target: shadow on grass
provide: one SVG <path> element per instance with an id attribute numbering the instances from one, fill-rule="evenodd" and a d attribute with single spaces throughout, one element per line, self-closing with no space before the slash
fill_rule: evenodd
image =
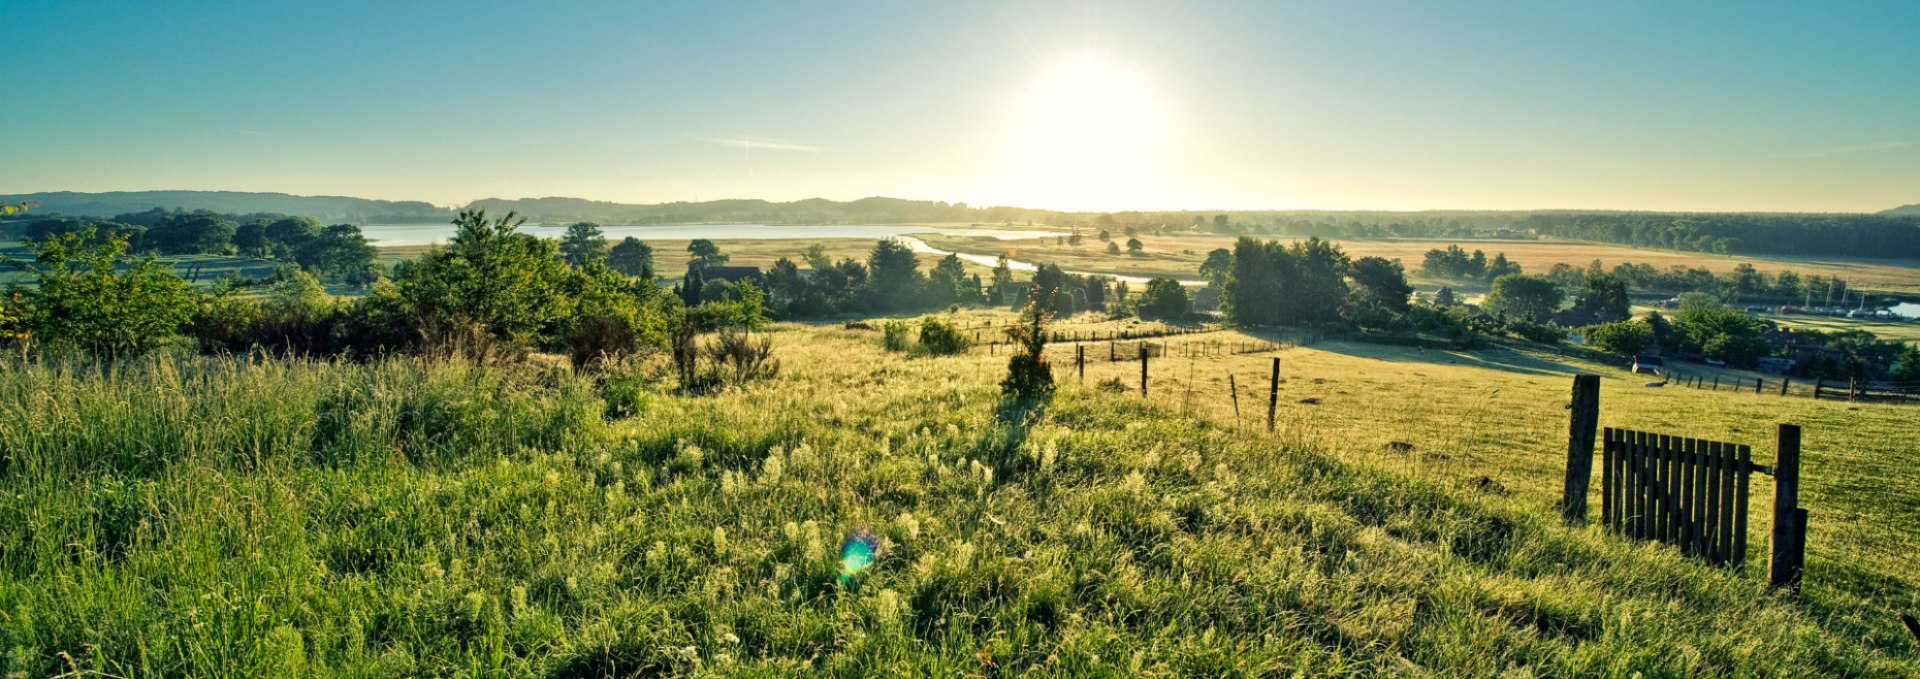
<path id="1" fill-rule="evenodd" d="M 1484 368 L 1519 374 L 1541 376 L 1568 376 L 1591 372 L 1590 368 L 1578 367 L 1502 347 L 1492 346 L 1471 350 L 1452 350 L 1365 343 L 1352 341 L 1331 341 L 1313 345 L 1314 349 L 1349 356 L 1387 362 L 1445 364 Z"/>

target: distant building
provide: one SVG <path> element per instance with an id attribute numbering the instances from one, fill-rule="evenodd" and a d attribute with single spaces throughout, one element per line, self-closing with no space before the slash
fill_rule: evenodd
<path id="1" fill-rule="evenodd" d="M 752 280 L 756 285 L 765 286 L 765 277 L 760 268 L 751 266 L 723 266 L 710 265 L 699 268 L 704 280 L 710 281 L 719 279 L 737 283 L 743 280 Z"/>
<path id="2" fill-rule="evenodd" d="M 1664 362 L 1661 357 L 1642 354 L 1635 357 L 1631 372 L 1636 373 L 1650 373 L 1658 375 L 1664 375 Z"/>

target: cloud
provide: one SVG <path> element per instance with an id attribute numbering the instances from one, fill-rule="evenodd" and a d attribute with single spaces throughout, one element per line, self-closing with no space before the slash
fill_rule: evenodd
<path id="1" fill-rule="evenodd" d="M 702 141 L 752 150 L 757 149 L 815 152 L 831 149 L 825 147 L 802 144 L 779 139 L 746 135 L 730 137 L 719 137 L 693 136 L 694 139 Z"/>
<path id="2" fill-rule="evenodd" d="M 1791 158 L 1819 158 L 1894 150 L 1920 145 L 1920 140 L 1908 140 L 1904 141 L 1888 141 L 1827 148 L 1790 154 L 1783 156 Z"/>

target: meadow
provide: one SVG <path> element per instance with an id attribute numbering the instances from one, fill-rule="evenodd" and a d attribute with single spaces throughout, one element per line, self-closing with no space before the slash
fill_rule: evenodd
<path id="1" fill-rule="evenodd" d="M 1568 676 L 1914 676 L 1920 657 L 1895 616 L 1920 607 L 1916 489 L 1908 409 L 1644 386 L 1612 366 L 1500 347 L 1469 354 L 1330 341 L 1271 353 L 1156 359 L 1148 397 L 1137 395 L 1138 364 L 1094 362 L 1083 383 L 1071 374 L 1071 346 L 1051 349 L 1061 390 L 1042 405 L 1003 402 L 1004 350 L 934 358 L 884 352 L 878 331 L 779 323 L 768 332 L 783 367 L 779 377 L 697 396 L 674 391 L 659 356 L 596 375 L 535 363 L 479 365 L 451 358 L 399 358 L 363 363 L 262 358 L 157 356 L 115 365 L 12 358 L 0 373 L 0 656 L 9 675 L 222 676 L 978 675 L 1103 676 L 1441 675 Z M 1752 559 L 1742 574 L 1683 559 L 1674 549 L 1562 524 L 1554 514 L 1572 373 L 1603 373 L 1602 423 L 1752 443 L 1764 459 L 1774 422 L 1807 426 L 1804 503 L 1814 514 L 1806 587 L 1799 597 L 1766 590 Z M 1224 382 L 1263 385 L 1273 356 L 1283 363 L 1278 427 L 1270 434 L 1247 392 L 1237 419 Z M 861 526 L 882 537 L 880 559 L 858 580 L 838 580 L 839 541 Z M 1011 313 L 973 311 L 961 323 L 1004 325 Z M 1257 340 L 1222 332 L 1166 342 Z M 1765 511 L 1755 511 L 1754 544 L 1764 546 Z"/>
<path id="2" fill-rule="evenodd" d="M 1609 267 L 1622 263 L 1648 263 L 1661 270 L 1674 266 L 1705 267 L 1717 273 L 1726 273 L 1744 261 L 1769 274 L 1789 270 L 1806 275 L 1840 276 L 1860 289 L 1906 294 L 1920 294 L 1920 261 L 1822 258 L 1776 258 L 1635 248 L 1621 245 L 1551 240 L 1441 239 L 1336 240 L 1350 257 L 1375 256 L 1401 260 L 1416 281 L 1432 285 L 1455 282 L 1420 278 L 1417 271 L 1426 251 L 1456 244 L 1468 250 L 1483 249 L 1489 258 L 1501 251 L 1530 273 L 1544 273 L 1559 262 L 1582 268 L 1597 258 Z M 930 235 L 919 236 L 929 244 L 940 249 L 992 256 L 1011 249 L 1023 260 L 1053 262 L 1067 269 L 1152 277 L 1198 278 L 1197 269 L 1211 249 L 1233 247 L 1234 237 L 1209 234 L 1139 235 L 1144 251 L 1139 255 L 1106 253 L 1106 245 L 1083 230 L 1084 238 L 1078 246 L 1058 243 L 1055 239 L 1020 239 L 1001 241 L 989 238 Z M 1116 231 L 1111 236 L 1123 246 L 1128 237 Z"/>

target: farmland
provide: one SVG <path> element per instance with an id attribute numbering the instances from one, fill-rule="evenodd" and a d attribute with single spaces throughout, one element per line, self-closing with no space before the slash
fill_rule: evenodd
<path id="1" fill-rule="evenodd" d="M 1062 390 L 1038 408 L 1000 401 L 1005 349 L 936 359 L 883 352 L 876 331 L 781 323 L 767 332 L 783 368 L 776 378 L 705 395 L 678 393 L 655 357 L 598 377 L 533 366 L 400 357 L 371 363 L 156 356 L 112 371 L 18 359 L 0 374 L 0 612 L 9 672 L 197 675 L 958 674 L 986 672 L 1051 675 L 1492 674 L 1517 666 L 1557 676 L 1646 674 L 1903 675 L 1920 669 L 1896 614 L 1916 608 L 1913 451 L 1899 444 L 1912 415 L 1902 408 L 1648 387 L 1611 367 L 1501 346 L 1471 354 L 1329 342 L 1268 353 L 1155 360 L 1148 397 L 1136 394 L 1138 364 L 1094 362 L 1082 385 L 1052 351 Z M 1807 426 L 1804 502 L 1815 516 L 1806 589 L 1798 599 L 1766 591 L 1751 560 L 1743 575 L 1706 567 L 1664 547 L 1560 525 L 1551 510 L 1564 451 L 1566 385 L 1580 370 L 1605 373 L 1602 423 L 1746 442 L 1765 452 L 1774 422 Z M 882 555 L 862 581 L 834 583 L 839 537 L 862 525 L 883 537 Z M 1273 356 L 1283 362 L 1276 432 L 1248 392 L 1236 419 L 1225 377 L 1261 385 Z M 1011 314 L 975 310 L 955 319 L 964 325 L 1005 324 Z M 1166 339 L 1168 343 L 1259 340 L 1226 332 Z M 1110 377 L 1128 387 L 1117 394 L 1093 386 Z M 1751 530 L 1764 545 L 1764 511 Z"/>

